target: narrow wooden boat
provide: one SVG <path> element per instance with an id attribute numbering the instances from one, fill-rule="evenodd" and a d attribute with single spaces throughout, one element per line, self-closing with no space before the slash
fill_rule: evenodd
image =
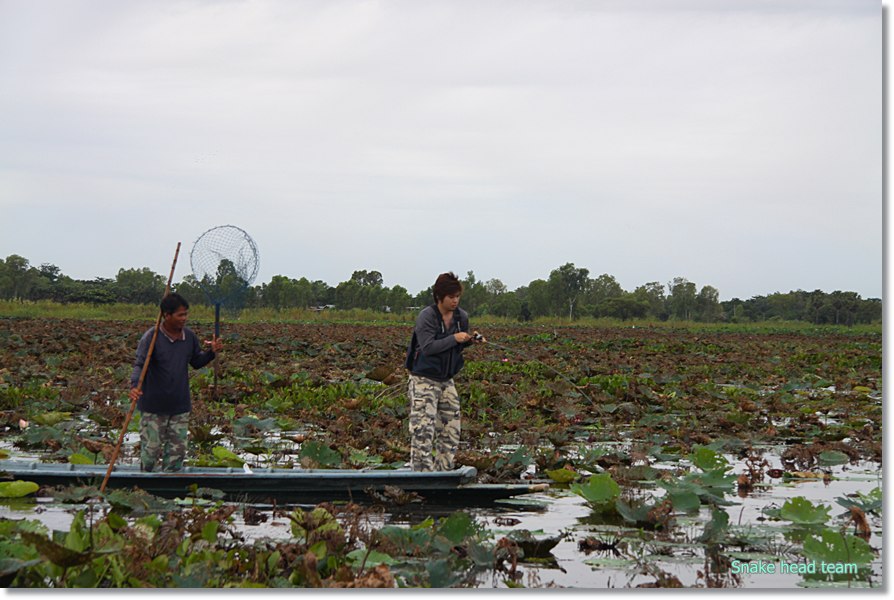
<path id="1" fill-rule="evenodd" d="M 132 465 L 116 465 L 109 478 L 108 487 L 123 488 L 137 487 L 151 493 L 166 497 L 183 497 L 189 494 L 192 486 L 222 490 L 230 499 L 263 502 L 272 500 L 299 503 L 349 499 L 358 501 L 389 499 L 394 502 L 409 501 L 413 494 L 426 503 L 488 503 L 496 500 L 544 490 L 544 484 L 475 484 L 477 470 L 468 465 L 451 471 L 420 472 L 407 469 L 350 469 L 256 468 L 186 467 L 180 472 L 144 472 Z M 30 481 L 45 486 L 86 485 L 100 486 L 109 465 L 81 465 L 30 461 L 0 460 L 0 478 Z"/>

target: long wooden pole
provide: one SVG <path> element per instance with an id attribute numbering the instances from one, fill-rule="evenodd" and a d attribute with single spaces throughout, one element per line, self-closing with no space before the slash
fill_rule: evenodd
<path id="1" fill-rule="evenodd" d="M 212 397 L 216 402 L 219 398 L 218 394 L 219 364 L 217 353 L 216 352 L 213 361 L 213 389 Z M 215 302 L 214 323 L 214 333 L 215 339 L 220 338 L 220 314 L 221 302 Z"/>
<path id="2" fill-rule="evenodd" d="M 131 401 L 130 407 L 121 430 L 118 441 L 112 456 L 109 461 L 109 465 L 107 471 L 100 487 L 100 493 L 104 493 L 107 483 L 116 463 L 124 437 L 137 405 L 137 399 Z M 159 310 L 159 312 L 152 337 L 136 388 L 137 390 L 141 390 L 155 345 L 163 315 L 163 311 Z M 164 294 L 166 296 L 170 291 L 175 268 L 179 254 L 181 243 L 178 242 L 176 249 L 174 258 Z"/>

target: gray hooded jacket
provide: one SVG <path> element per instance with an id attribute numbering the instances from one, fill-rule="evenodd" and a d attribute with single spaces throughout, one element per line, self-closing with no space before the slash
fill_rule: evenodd
<path id="1" fill-rule="evenodd" d="M 464 363 L 462 350 L 472 342 L 460 343 L 455 340 L 454 333 L 469 331 L 469 316 L 463 309 L 457 307 L 449 332 L 446 327 L 437 306 L 433 304 L 422 310 L 417 318 L 412 339 L 408 349 L 406 366 L 412 374 L 440 381 L 447 381 L 456 375 L 462 368 Z"/>

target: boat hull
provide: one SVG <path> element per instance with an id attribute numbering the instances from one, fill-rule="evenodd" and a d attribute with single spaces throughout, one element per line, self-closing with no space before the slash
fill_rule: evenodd
<path id="1" fill-rule="evenodd" d="M 475 467 L 465 466 L 451 471 L 419 472 L 406 469 L 387 470 L 315 469 L 286 469 L 264 468 L 247 472 L 241 468 L 187 467 L 178 472 L 144 472 L 133 466 L 117 465 L 109 476 L 108 488 L 139 488 L 162 497 L 184 497 L 191 493 L 193 486 L 221 490 L 229 499 L 259 502 L 321 502 L 335 500 L 365 501 L 386 499 L 394 503 L 416 501 L 431 503 L 475 502 L 481 503 L 537 491 L 536 486 L 520 484 L 474 484 L 477 474 Z M 0 473 L 6 473 L 10 478 L 31 481 L 43 486 L 100 485 L 108 469 L 108 465 L 82 465 L 0 460 Z"/>

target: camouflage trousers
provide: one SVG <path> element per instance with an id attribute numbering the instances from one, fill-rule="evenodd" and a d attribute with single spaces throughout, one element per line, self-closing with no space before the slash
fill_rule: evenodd
<path id="1" fill-rule="evenodd" d="M 157 471 L 159 466 L 161 471 L 182 471 L 187 448 L 189 413 L 184 413 L 176 415 L 164 415 L 142 412 L 140 426 L 141 457 L 141 467 L 143 471 Z"/>
<path id="2" fill-rule="evenodd" d="M 409 375 L 408 394 L 410 401 L 409 429 L 411 442 L 410 467 L 415 471 L 450 470 L 454 468 L 454 457 L 460 441 L 460 401 L 453 380 L 442 382 L 414 375 Z"/>

